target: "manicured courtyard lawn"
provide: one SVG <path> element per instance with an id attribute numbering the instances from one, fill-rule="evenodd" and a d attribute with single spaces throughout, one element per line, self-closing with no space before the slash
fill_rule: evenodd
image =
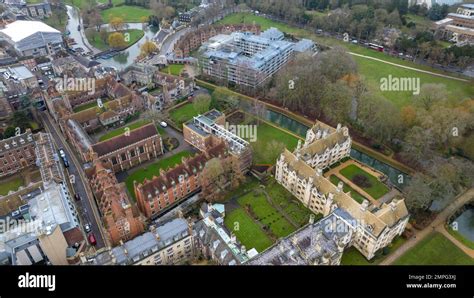
<path id="1" fill-rule="evenodd" d="M 233 232 L 242 244 L 246 246 L 247 250 L 254 248 L 259 252 L 261 252 L 272 245 L 272 242 L 265 233 L 259 226 L 252 218 L 248 216 L 244 209 L 239 208 L 225 215 L 225 224 L 228 229 Z"/>
<path id="2" fill-rule="evenodd" d="M 308 223 L 310 215 L 314 214 L 307 208 L 282 186 L 273 179 L 266 187 L 265 189 L 272 199 L 273 203 L 283 209 L 286 214 L 290 217 L 292 221 L 299 225 L 301 227 Z M 323 216 L 320 214 L 314 216 L 316 221 Z"/>
<path id="3" fill-rule="evenodd" d="M 130 40 L 127 42 L 127 46 L 133 45 L 134 44 L 140 40 L 144 35 L 144 31 L 137 29 L 127 29 L 129 30 L 119 31 L 125 36 L 128 32 Z M 94 34 L 93 38 L 88 39 L 91 44 L 91 45 L 100 50 L 106 50 L 110 48 L 108 44 L 101 39 L 99 35 L 99 32 L 95 31 L 94 30 Z M 110 34 L 114 32 L 110 32 L 109 34 Z"/>
<path id="4" fill-rule="evenodd" d="M 24 182 L 22 178 L 18 176 L 13 176 L 15 177 L 10 177 L 2 180 L 1 182 L 0 180 L 0 195 L 6 195 L 11 191 L 17 191 L 20 186 L 24 185 Z"/>
<path id="5" fill-rule="evenodd" d="M 464 82 L 423 73 L 413 70 L 405 69 L 392 65 L 362 57 L 352 56 L 359 67 L 359 72 L 367 81 L 371 90 L 376 93 L 385 97 L 392 102 L 398 107 L 402 107 L 408 104 L 412 104 L 413 96 L 412 92 L 382 92 L 380 89 L 380 78 L 387 78 L 390 73 L 394 77 L 420 78 L 420 84 L 431 83 L 440 83 L 445 85 L 449 93 L 449 99 L 456 101 L 460 101 L 471 96 L 474 92 L 474 85 L 469 82 Z M 262 30 L 266 30 L 270 27 L 274 27 L 286 33 L 292 34 L 300 38 L 310 38 L 318 43 L 330 46 L 340 46 L 351 52 L 414 68 L 431 72 L 444 74 L 455 77 L 459 77 L 458 74 L 444 72 L 425 65 L 420 65 L 407 60 L 400 59 L 396 57 L 392 57 L 380 52 L 369 49 L 359 45 L 344 42 L 334 38 L 320 36 L 313 33 L 308 30 L 296 28 L 283 23 L 267 19 L 263 17 L 254 15 L 250 13 L 239 13 L 229 15 L 218 22 L 221 24 L 235 24 L 244 23 L 251 24 L 253 23 L 261 25 Z"/>
<path id="6" fill-rule="evenodd" d="M 353 177 L 357 175 L 362 175 L 368 178 L 369 183 L 370 181 L 371 186 L 367 188 L 360 187 L 375 199 L 378 199 L 384 195 L 389 192 L 389 188 L 375 177 L 365 171 L 359 167 L 353 164 L 352 164 L 339 171 L 342 175 L 352 181 Z"/>
<path id="7" fill-rule="evenodd" d="M 350 192 L 351 197 L 359 203 L 362 203 L 364 199 L 367 199 L 361 195 L 349 186 L 350 185 L 344 184 L 343 189 L 343 190 L 345 193 Z M 337 176 L 333 175 L 330 176 L 330 181 L 335 185 L 337 186 L 340 181 L 341 181 Z"/>
<path id="8" fill-rule="evenodd" d="M 125 23 L 131 23 L 135 22 L 136 23 L 141 22 L 141 18 L 145 16 L 147 17 L 152 14 L 151 10 L 137 6 L 122 5 L 124 6 L 114 7 L 101 11 L 101 15 L 104 23 L 108 23 L 112 17 L 119 17 L 123 18 Z"/>
<path id="9" fill-rule="evenodd" d="M 161 72 L 168 74 L 179 76 L 181 72 L 184 68 L 185 66 L 182 64 L 171 64 L 161 70 Z"/>
<path id="10" fill-rule="evenodd" d="M 92 101 L 92 102 L 78 106 L 76 106 L 73 110 L 74 114 L 75 113 L 89 109 L 97 106 L 97 101 Z"/>
<path id="11" fill-rule="evenodd" d="M 406 242 L 406 239 L 397 236 L 389 246 L 389 251 L 388 255 L 376 255 L 371 261 L 368 261 L 355 247 L 351 247 L 345 250 L 342 257 L 341 261 L 341 265 L 376 265 L 383 261 L 385 258 L 397 249 Z"/>
<path id="12" fill-rule="evenodd" d="M 126 128 L 130 129 L 128 131 L 131 131 L 150 123 L 150 121 L 148 120 L 140 120 L 133 123 L 123 127 L 115 129 L 100 137 L 99 141 L 104 141 L 123 134 L 127 131 L 126 129 Z"/>
<path id="13" fill-rule="evenodd" d="M 442 234 L 436 232 L 429 235 L 414 247 L 408 251 L 395 261 L 394 265 L 474 265 L 474 260 L 467 255 Z"/>
<path id="14" fill-rule="evenodd" d="M 186 122 L 191 119 L 195 116 L 199 115 L 198 114 L 194 108 L 193 104 L 189 103 L 183 105 L 178 108 L 174 109 L 170 111 L 170 117 L 173 122 L 180 127 L 185 122 Z"/>
<path id="15" fill-rule="evenodd" d="M 254 156 L 253 156 L 255 164 L 275 164 L 276 160 L 268 155 L 268 145 L 271 141 L 275 140 L 284 144 L 288 150 L 293 151 L 294 148 L 296 148 L 298 142 L 298 138 L 282 130 L 268 124 L 262 121 L 257 127 L 257 133 L 256 142 L 252 142 L 250 143 L 252 147 Z"/>
<path id="16" fill-rule="evenodd" d="M 263 194 L 255 194 L 255 190 L 249 193 L 238 199 L 239 204 L 245 209 L 245 206 L 250 205 L 252 211 L 259 221 L 263 224 L 270 228 L 273 234 L 279 238 L 286 236 L 295 230 L 295 229 L 276 209 L 271 206 Z"/>
<path id="17" fill-rule="evenodd" d="M 139 169 L 133 172 L 127 177 L 125 182 L 127 189 L 132 197 L 134 201 L 136 200 L 133 188 L 133 182 L 136 181 L 139 183 L 143 182 L 146 179 L 150 179 L 154 176 L 159 176 L 160 169 L 166 169 L 174 166 L 181 163 L 183 157 L 187 157 L 192 155 L 192 153 L 188 151 L 182 151 L 172 156 L 158 161 L 148 166 L 149 167 Z"/>

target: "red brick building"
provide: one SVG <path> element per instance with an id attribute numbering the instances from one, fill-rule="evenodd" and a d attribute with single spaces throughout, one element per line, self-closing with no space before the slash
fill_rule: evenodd
<path id="1" fill-rule="evenodd" d="M 35 141 L 33 135 L 29 129 L 22 134 L 6 139 L 0 141 L 0 177 L 8 175 L 13 174 L 21 170 L 30 166 L 35 165 L 36 160 L 35 147 L 36 149 Z"/>
<path id="2" fill-rule="evenodd" d="M 123 241 L 129 240 L 144 232 L 144 223 L 140 220 L 139 213 L 136 207 L 132 206 L 127 195 L 124 183 L 118 183 L 113 171 L 105 167 L 101 161 L 95 161 L 93 167 L 86 170 L 86 174 L 100 210 L 103 218 L 104 224 L 107 230 L 113 245 L 116 245 Z"/>
<path id="3" fill-rule="evenodd" d="M 221 142 L 212 148 L 204 152 L 198 154 L 193 157 L 183 158 L 182 163 L 170 169 L 160 171 L 159 176 L 155 176 L 150 180 L 145 179 L 144 183 L 138 183 L 134 182 L 134 188 L 138 206 L 141 212 L 148 218 L 152 218 L 157 216 L 164 210 L 176 203 L 187 197 L 194 192 L 200 189 L 201 186 L 200 175 L 207 161 L 213 158 L 226 156 L 226 146 L 224 142 Z"/>
<path id="4" fill-rule="evenodd" d="M 161 137 L 153 123 L 151 123 L 126 133 L 102 142 L 97 143 L 91 146 L 90 159 L 95 160 L 97 159 L 102 161 L 106 167 L 111 169 L 115 172 L 118 172 L 129 169 L 142 163 L 157 157 L 163 153 L 163 146 Z"/>

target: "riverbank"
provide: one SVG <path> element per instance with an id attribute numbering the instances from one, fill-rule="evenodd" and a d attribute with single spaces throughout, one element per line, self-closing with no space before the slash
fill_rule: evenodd
<path id="1" fill-rule="evenodd" d="M 416 171 L 407 165 L 403 164 L 396 160 L 372 149 L 359 142 L 353 141 L 353 148 L 386 164 L 406 174 L 411 175 Z M 234 91 L 229 89 L 225 89 L 229 94 L 234 95 L 240 98 L 253 102 L 256 100 L 264 104 L 269 109 L 275 111 L 284 115 L 310 128 L 314 125 L 316 119 L 311 119 L 289 110 L 275 105 Z M 215 85 L 198 79 L 196 79 L 196 84 L 212 91 L 219 87 Z"/>

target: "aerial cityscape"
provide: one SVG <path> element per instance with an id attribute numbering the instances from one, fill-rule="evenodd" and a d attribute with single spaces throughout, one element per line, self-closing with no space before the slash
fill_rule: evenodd
<path id="1" fill-rule="evenodd" d="M 26 265 L 219 265 L 223 266 L 314 265 L 346 266 L 401 265 L 474 265 L 474 4 L 459 0 L 324 1 L 315 0 L 1 0 L 0 14 L 0 265 Z"/>

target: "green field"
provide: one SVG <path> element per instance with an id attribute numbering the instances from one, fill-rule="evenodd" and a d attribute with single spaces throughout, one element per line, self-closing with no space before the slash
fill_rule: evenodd
<path id="1" fill-rule="evenodd" d="M 185 68 L 185 65 L 181 64 L 171 64 L 161 70 L 161 72 L 168 74 L 175 75 L 175 76 L 179 76 L 184 68 Z"/>
<path id="2" fill-rule="evenodd" d="M 122 5 L 124 6 L 120 6 L 111 8 L 101 11 L 101 15 L 104 23 L 109 23 L 112 17 L 119 17 L 123 18 L 124 22 L 129 23 L 137 23 L 141 22 L 141 18 L 145 16 L 146 18 L 152 14 L 151 10 L 136 6 Z"/>
<path id="3" fill-rule="evenodd" d="M 389 251 L 387 255 L 380 254 L 375 256 L 371 261 L 368 261 L 355 247 L 351 247 L 344 251 L 341 261 L 341 265 L 376 265 L 383 261 L 388 255 L 396 250 L 407 241 L 401 237 L 396 237 L 388 247 Z"/>
<path id="4" fill-rule="evenodd" d="M 22 177 L 17 176 L 4 179 L 0 182 L 0 195 L 7 195 L 10 191 L 14 191 L 18 190 L 19 187 L 24 185 L 24 181 Z"/>
<path id="5" fill-rule="evenodd" d="M 121 4 L 125 2 L 125 0 L 112 0 L 113 7 L 114 6 L 115 6 L 119 4 Z M 101 3 L 106 4 L 110 1 L 108 0 L 97 0 L 97 2 Z"/>
<path id="6" fill-rule="evenodd" d="M 159 176 L 160 172 L 160 168 L 165 170 L 174 166 L 181 163 L 183 157 L 188 157 L 192 155 L 192 153 L 188 151 L 182 151 L 172 156 L 158 161 L 144 168 L 139 169 L 133 172 L 127 177 L 125 182 L 127 189 L 134 200 L 136 200 L 134 191 L 133 186 L 133 182 L 136 181 L 139 183 L 143 182 L 146 179 L 152 179 L 153 176 Z"/>
<path id="7" fill-rule="evenodd" d="M 97 106 L 97 101 L 92 101 L 89 103 L 78 106 L 76 106 L 73 110 L 74 114 L 75 113 L 89 109 Z"/>
<path id="8" fill-rule="evenodd" d="M 414 247 L 408 251 L 395 261 L 394 265 L 474 265 L 474 260 L 467 255 L 455 245 L 440 233 L 436 232 L 429 235 Z"/>
<path id="9" fill-rule="evenodd" d="M 272 199 L 273 203 L 280 207 L 290 217 L 292 221 L 299 225 L 301 227 L 308 223 L 310 215 L 313 214 L 309 209 L 304 206 L 301 202 L 294 198 L 294 196 L 283 187 L 274 180 L 266 186 L 266 191 Z M 319 214 L 314 216 L 316 221 L 323 216 Z"/>
<path id="10" fill-rule="evenodd" d="M 255 164 L 273 164 L 277 161 L 268 156 L 267 152 L 267 146 L 271 141 L 275 140 L 284 144 L 285 144 L 287 149 L 291 151 L 296 147 L 298 142 L 298 138 L 282 130 L 272 126 L 262 121 L 257 127 L 257 141 L 250 143 L 252 147 L 253 151 L 253 157 Z"/>
<path id="11" fill-rule="evenodd" d="M 273 234 L 279 238 L 287 236 L 296 229 L 273 207 L 269 203 L 266 198 L 264 194 L 255 194 L 253 191 L 249 193 L 238 199 L 239 204 L 244 208 L 245 206 L 249 205 L 251 209 L 254 213 L 258 220 L 269 228 Z"/>
<path id="12" fill-rule="evenodd" d="M 474 92 L 474 85 L 470 82 L 464 82 L 423 73 L 413 70 L 405 69 L 392 65 L 362 57 L 352 56 L 359 67 L 359 72 L 368 82 L 369 86 L 372 91 L 381 95 L 392 101 L 396 106 L 400 107 L 413 103 L 413 94 L 410 92 L 382 92 L 380 89 L 380 78 L 387 78 L 390 73 L 394 77 L 420 78 L 420 84 L 431 83 L 441 83 L 445 85 L 449 93 L 449 99 L 459 101 L 471 97 Z M 218 23 L 225 24 L 251 23 L 260 24 L 263 30 L 274 27 L 286 33 L 292 34 L 300 38 L 310 38 L 318 43 L 330 46 L 342 46 L 351 52 L 384 60 L 385 61 L 419 69 L 447 75 L 455 77 L 461 77 L 457 74 L 444 72 L 433 68 L 429 66 L 416 64 L 410 61 L 389 56 L 383 53 L 372 50 L 359 45 L 344 42 L 334 38 L 319 36 L 307 30 L 293 27 L 286 24 L 268 19 L 248 13 L 231 14 Z"/>
<path id="13" fill-rule="evenodd" d="M 339 171 L 343 176 L 352 181 L 353 177 L 357 175 L 362 175 L 368 178 L 369 183 L 370 181 L 371 186 L 367 188 L 360 187 L 375 199 L 378 199 L 384 195 L 389 192 L 389 188 L 375 177 L 365 171 L 359 167 L 353 164 L 352 164 Z"/>
<path id="14" fill-rule="evenodd" d="M 261 252 L 272 245 L 272 242 L 258 224 L 254 222 L 252 218 L 248 216 L 244 210 L 239 208 L 231 212 L 226 214 L 224 221 L 227 228 L 234 233 L 241 243 L 246 246 L 247 250 L 254 248 L 259 252 Z"/>
<path id="15" fill-rule="evenodd" d="M 126 33 L 130 34 L 129 37 L 130 38 L 128 42 L 127 41 L 127 46 L 130 46 L 134 44 L 140 40 L 144 35 L 144 31 L 137 29 L 128 29 L 130 30 L 119 31 L 124 34 L 124 38 Z M 106 50 L 110 48 L 109 45 L 100 38 L 99 32 L 95 31 L 94 32 L 94 37 L 89 39 L 88 39 L 91 45 L 100 50 Z M 113 33 L 112 31 L 109 35 Z"/>
<path id="16" fill-rule="evenodd" d="M 344 183 L 343 190 L 345 193 L 350 192 L 351 197 L 359 203 L 362 203 L 364 199 L 366 199 L 365 197 L 361 195 L 348 185 Z M 335 185 L 337 186 L 340 181 L 341 181 L 337 176 L 333 175 L 331 175 L 329 180 Z"/>
<path id="17" fill-rule="evenodd" d="M 105 134 L 99 138 L 99 141 L 105 141 L 117 136 L 124 134 L 127 131 L 131 131 L 146 125 L 150 123 L 150 121 L 148 120 L 140 120 L 126 126 L 113 130 Z"/>
<path id="18" fill-rule="evenodd" d="M 181 127 L 184 122 L 186 122 L 194 117 L 198 115 L 192 103 L 188 103 L 170 111 L 170 117 L 173 122 L 180 127 Z"/>

